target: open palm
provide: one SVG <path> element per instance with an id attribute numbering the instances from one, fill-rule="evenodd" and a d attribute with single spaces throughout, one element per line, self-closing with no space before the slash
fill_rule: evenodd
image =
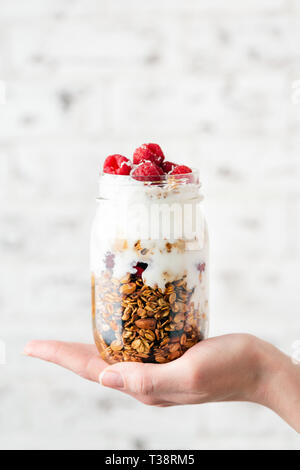
<path id="1" fill-rule="evenodd" d="M 57 364 L 76 373 L 85 379 L 102 383 L 102 385 L 118 389 L 130 395 L 147 404 L 159 406 L 177 405 L 229 400 L 246 400 L 256 386 L 259 373 L 258 364 L 257 344 L 261 341 L 249 335 L 240 334 L 217 337 L 201 342 L 189 350 L 180 358 L 167 364 L 120 363 L 109 366 L 100 358 L 96 346 L 76 343 L 68 343 L 53 341 L 34 341 L 29 343 L 24 350 L 27 355 Z"/>

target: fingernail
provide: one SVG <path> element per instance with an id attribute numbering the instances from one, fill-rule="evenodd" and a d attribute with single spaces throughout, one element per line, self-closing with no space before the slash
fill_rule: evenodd
<path id="1" fill-rule="evenodd" d="M 122 377 L 118 372 L 108 371 L 105 370 L 100 374 L 99 379 L 100 384 L 106 387 L 120 389 L 124 388 L 124 382 Z"/>

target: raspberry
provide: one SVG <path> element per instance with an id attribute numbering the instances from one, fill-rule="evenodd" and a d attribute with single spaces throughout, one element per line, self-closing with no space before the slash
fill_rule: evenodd
<path id="1" fill-rule="evenodd" d="M 117 155 L 108 156 L 106 159 L 104 163 L 103 172 L 106 173 L 118 175 L 129 175 L 132 167 L 131 163 L 129 159 L 121 155 L 115 154 Z"/>
<path id="2" fill-rule="evenodd" d="M 137 165 L 145 161 L 149 161 L 159 166 L 161 165 L 165 157 L 163 152 L 161 148 L 158 144 L 150 143 L 149 144 L 145 144 L 140 147 L 134 152 L 133 159 L 133 163 Z"/>
<path id="3" fill-rule="evenodd" d="M 171 174 L 174 175 L 181 175 L 185 174 L 192 173 L 192 170 L 188 167 L 183 165 L 179 165 L 174 168 Z"/>
<path id="4" fill-rule="evenodd" d="M 164 175 L 163 170 L 159 167 L 153 163 L 149 161 L 146 161 L 137 167 L 134 171 L 132 175 L 134 179 L 141 181 L 159 181 L 161 176 Z"/>
<path id="5" fill-rule="evenodd" d="M 175 169 L 177 165 L 175 163 L 167 161 L 164 161 L 161 166 L 161 167 L 163 170 L 165 174 L 169 174 L 170 173 Z"/>
<path id="6" fill-rule="evenodd" d="M 147 269 L 148 265 L 147 263 L 140 262 L 139 261 L 135 267 L 134 265 L 134 269 L 136 269 L 136 273 L 137 277 L 142 277 L 143 272 Z"/>

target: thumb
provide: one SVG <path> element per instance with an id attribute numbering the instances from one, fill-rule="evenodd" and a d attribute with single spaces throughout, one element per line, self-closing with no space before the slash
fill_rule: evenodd
<path id="1" fill-rule="evenodd" d="M 174 399 L 175 395 L 182 392 L 180 378 L 181 372 L 181 358 L 172 363 L 164 364 L 121 363 L 119 363 L 108 367 L 100 374 L 99 381 L 104 386 L 122 391 L 138 399 L 144 403 L 150 405 L 158 405 L 166 403 L 177 403 Z"/>

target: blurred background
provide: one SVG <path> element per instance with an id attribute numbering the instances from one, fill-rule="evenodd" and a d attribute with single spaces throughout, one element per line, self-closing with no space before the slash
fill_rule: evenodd
<path id="1" fill-rule="evenodd" d="M 299 436 L 270 411 L 251 404 L 214 404 L 165 410 L 146 407 L 121 394 L 84 381 L 63 369 L 20 356 L 25 343 L 34 338 L 92 342 L 90 305 L 89 240 L 90 225 L 94 214 L 98 175 L 102 159 L 111 153 L 121 153 L 130 157 L 136 147 L 145 142 L 158 142 L 165 151 L 167 158 L 200 168 L 211 240 L 211 335 L 235 332 L 248 332 L 264 338 L 289 353 L 295 341 L 300 340 L 299 273 L 300 250 L 299 235 L 300 205 L 299 173 L 300 87 L 300 3 L 295 0 L 135 0 L 0 0 L 0 339 L 6 347 L 6 364 L 0 366 L 0 448 L 133 449 L 300 449 Z"/>

